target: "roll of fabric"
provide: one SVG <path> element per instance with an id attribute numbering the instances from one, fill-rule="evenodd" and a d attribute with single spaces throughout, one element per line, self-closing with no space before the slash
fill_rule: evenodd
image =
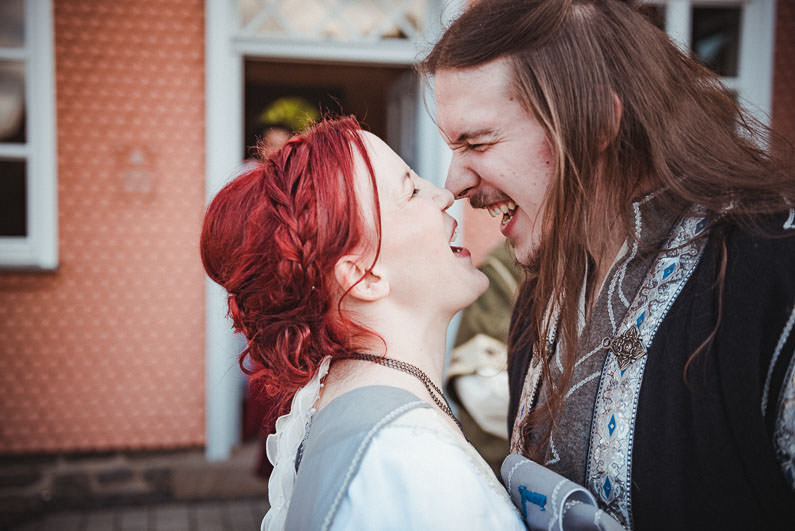
<path id="1" fill-rule="evenodd" d="M 584 531 L 588 530 L 617 531 L 624 529 L 616 520 L 599 508 L 593 495 L 585 488 L 548 469 L 541 465 L 518 454 L 509 454 L 503 462 L 501 469 L 502 480 L 514 503 L 519 509 L 530 530 Z"/>

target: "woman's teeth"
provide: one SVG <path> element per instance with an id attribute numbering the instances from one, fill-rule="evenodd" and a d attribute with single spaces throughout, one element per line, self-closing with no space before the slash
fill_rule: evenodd
<path id="1" fill-rule="evenodd" d="M 487 207 L 488 210 L 492 217 L 496 217 L 498 215 L 502 215 L 501 225 L 504 226 L 510 223 L 517 205 L 512 201 L 504 201 L 506 202 L 496 203 Z"/>

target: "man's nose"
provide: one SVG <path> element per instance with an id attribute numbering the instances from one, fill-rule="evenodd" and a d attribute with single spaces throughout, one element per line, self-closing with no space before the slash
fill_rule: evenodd
<path id="1" fill-rule="evenodd" d="M 445 188 L 451 192 L 455 199 L 468 197 L 470 193 L 478 184 L 478 177 L 454 152 L 445 182 Z"/>

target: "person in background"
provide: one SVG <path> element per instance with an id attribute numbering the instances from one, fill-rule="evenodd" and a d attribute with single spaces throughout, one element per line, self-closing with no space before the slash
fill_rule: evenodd
<path id="1" fill-rule="evenodd" d="M 500 465 L 508 452 L 507 412 L 508 408 L 507 344 L 509 323 L 520 275 L 513 253 L 508 244 L 499 244 L 489 253 L 478 267 L 489 279 L 489 288 L 471 305 L 462 312 L 446 375 L 446 389 L 450 397 L 458 406 L 457 415 L 470 441 L 478 450 L 495 472 L 499 473 Z"/>
<path id="2" fill-rule="evenodd" d="M 420 67 L 433 78 L 438 127 L 453 151 L 446 186 L 454 195 L 502 216 L 501 231 L 511 242 L 527 276 L 520 287 L 508 337 L 511 449 L 588 488 L 603 509 L 629 529 L 795 529 L 795 221 L 795 183 L 790 146 L 746 113 L 713 73 L 687 56 L 628 3 L 612 0 L 479 0 L 451 24 Z"/>
<path id="3" fill-rule="evenodd" d="M 289 127 L 285 125 L 276 123 L 263 126 L 260 133 L 257 136 L 257 148 L 259 156 L 263 159 L 267 159 L 278 151 L 289 139 L 293 134 Z"/>

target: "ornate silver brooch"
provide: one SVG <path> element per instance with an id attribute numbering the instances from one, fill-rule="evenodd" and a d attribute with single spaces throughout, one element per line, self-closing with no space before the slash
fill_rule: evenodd
<path id="1" fill-rule="evenodd" d="M 639 328 L 635 325 L 633 325 L 622 334 L 612 339 L 608 337 L 604 338 L 602 342 L 603 348 L 610 350 L 615 355 L 620 369 L 623 370 L 636 360 L 640 358 L 646 354 L 644 346 L 639 336 Z"/>

